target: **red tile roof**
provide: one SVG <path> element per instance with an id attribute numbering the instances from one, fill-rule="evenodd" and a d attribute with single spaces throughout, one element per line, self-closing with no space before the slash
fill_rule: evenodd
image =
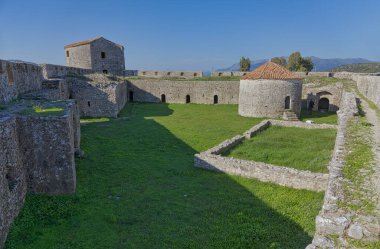
<path id="1" fill-rule="evenodd" d="M 75 47 L 83 45 L 89 44 L 103 37 L 98 37 L 93 39 L 87 40 L 86 40 L 74 43 L 64 46 L 65 50 L 67 48 Z"/>
<path id="2" fill-rule="evenodd" d="M 102 37 L 98 37 L 93 39 L 87 40 L 86 40 L 74 43 L 64 46 L 65 49 L 79 46 L 89 44 L 97 40 L 102 39 L 106 40 L 106 39 Z M 113 43 L 122 48 L 123 48 L 123 46 L 115 43 Z"/>
<path id="3" fill-rule="evenodd" d="M 262 65 L 253 71 L 248 73 L 244 76 L 243 75 L 242 79 L 250 79 L 254 80 L 259 79 L 264 79 L 285 80 L 297 80 L 301 79 L 299 76 L 293 73 L 284 67 L 275 63 L 271 62 L 267 62 L 266 64 Z"/>

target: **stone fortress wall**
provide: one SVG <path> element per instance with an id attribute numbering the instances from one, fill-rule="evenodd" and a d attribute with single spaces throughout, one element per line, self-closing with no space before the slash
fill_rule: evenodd
<path id="1" fill-rule="evenodd" d="M 42 68 L 37 65 L 29 63 L 16 63 L 3 60 L 0 60 L 0 104 L 8 103 L 17 98 L 22 94 L 40 90 L 42 86 L 43 77 L 42 74 Z"/>
<path id="2" fill-rule="evenodd" d="M 138 78 L 139 77 L 159 78 L 165 77 L 182 78 L 188 79 L 192 78 L 203 77 L 203 72 L 201 71 L 169 71 L 151 70 L 136 70 Z M 130 74 L 133 72 L 126 72 Z"/>
<path id="3" fill-rule="evenodd" d="M 151 79 L 142 80 L 130 79 L 128 81 L 128 97 L 129 101 L 144 102 L 155 102 L 178 103 L 217 104 L 237 104 L 239 97 L 239 81 L 191 81 Z"/>
<path id="4" fill-rule="evenodd" d="M 59 106 L 65 111 L 62 115 L 52 116 L 36 116 L 26 113 L 19 113 L 19 109 L 32 108 L 28 106 L 43 103 L 29 102 L 25 105 L 19 104 L 13 106 L 14 110 L 7 110 L 0 112 L 0 228 L 0 249 L 5 242 L 10 225 L 19 212 L 25 200 L 26 193 L 60 194 L 71 193 L 75 192 L 76 186 L 76 180 L 74 154 L 80 150 L 80 130 L 78 109 L 73 100 L 59 102 Z"/>

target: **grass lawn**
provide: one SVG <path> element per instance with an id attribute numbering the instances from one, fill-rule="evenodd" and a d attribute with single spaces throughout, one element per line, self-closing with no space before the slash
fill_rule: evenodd
<path id="1" fill-rule="evenodd" d="M 312 115 L 309 115 L 307 110 L 306 109 L 302 109 L 301 112 L 300 121 L 312 120 L 313 121 L 318 124 L 337 124 L 337 116 L 336 112 L 324 112 L 314 111 L 313 110 Z"/>
<path id="2" fill-rule="evenodd" d="M 292 127 L 272 126 L 250 139 L 243 141 L 243 143 L 234 148 L 225 156 L 268 163 L 282 166 L 286 166 L 302 170 L 309 170 L 313 172 L 317 172 L 328 173 L 327 167 L 331 157 L 335 142 L 336 133 L 336 129 L 307 129 Z"/>
<path id="3" fill-rule="evenodd" d="M 292 189 L 248 179 L 199 169 L 193 167 L 193 155 L 246 130 L 262 120 L 237 116 L 237 105 L 129 104 L 121 113 L 121 118 L 99 123 L 88 124 L 82 127 L 82 148 L 86 153 L 84 159 L 77 160 L 77 190 L 74 195 L 50 196 L 28 195 L 24 208 L 12 227 L 6 245 L 7 249 L 16 248 L 31 249 L 100 248 L 164 248 L 254 248 L 291 249 L 304 248 L 312 239 L 315 225 L 314 221 L 323 201 L 323 193 Z"/>

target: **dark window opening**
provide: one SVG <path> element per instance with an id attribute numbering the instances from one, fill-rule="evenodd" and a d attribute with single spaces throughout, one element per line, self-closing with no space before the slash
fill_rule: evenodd
<path id="1" fill-rule="evenodd" d="M 17 185 L 17 180 L 11 176 L 11 175 L 7 173 L 6 175 L 6 179 L 8 183 L 8 188 L 10 192 L 13 192 L 14 188 L 15 189 Z"/>
<path id="2" fill-rule="evenodd" d="M 171 72 L 167 72 L 167 76 L 170 76 L 171 74 Z"/>
<path id="3" fill-rule="evenodd" d="M 129 101 L 132 102 L 134 101 L 134 92 L 133 91 L 129 91 Z"/>
<path id="4" fill-rule="evenodd" d="M 327 98 L 321 98 L 318 103 L 318 110 L 323 111 L 328 111 L 329 109 L 329 99 Z"/>
<path id="5" fill-rule="evenodd" d="M 190 95 L 186 95 L 186 103 L 190 103 Z"/>
<path id="6" fill-rule="evenodd" d="M 184 72 L 181 72 L 180 75 L 183 76 L 184 76 Z"/>
<path id="7" fill-rule="evenodd" d="M 108 70 L 103 70 L 104 75 L 105 74 L 108 74 Z"/>
<path id="8" fill-rule="evenodd" d="M 218 104 L 218 95 L 214 95 L 214 104 Z"/>
<path id="9" fill-rule="evenodd" d="M 224 74 L 222 73 L 218 73 L 218 76 L 222 76 Z"/>
<path id="10" fill-rule="evenodd" d="M 106 56 L 105 52 L 101 52 L 101 57 L 102 59 L 106 58 Z"/>
<path id="11" fill-rule="evenodd" d="M 158 74 L 158 72 L 153 73 L 155 74 L 156 77 Z"/>
<path id="12" fill-rule="evenodd" d="M 141 74 L 146 75 L 146 72 L 145 71 Z"/>
<path id="13" fill-rule="evenodd" d="M 66 51 L 66 57 L 69 57 L 69 51 Z"/>
<path id="14" fill-rule="evenodd" d="M 193 76 L 196 77 L 199 75 L 196 73 L 194 73 Z"/>
<path id="15" fill-rule="evenodd" d="M 287 96 L 285 99 L 285 109 L 290 109 L 290 96 Z"/>
<path id="16" fill-rule="evenodd" d="M 88 107 L 92 106 L 91 105 L 89 100 L 87 103 Z"/>
<path id="17" fill-rule="evenodd" d="M 166 103 L 166 98 L 165 94 L 162 94 L 161 97 L 161 101 L 162 103 Z"/>

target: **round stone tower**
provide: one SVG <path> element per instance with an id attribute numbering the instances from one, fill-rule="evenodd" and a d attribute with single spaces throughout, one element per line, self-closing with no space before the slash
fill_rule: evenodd
<path id="1" fill-rule="evenodd" d="M 239 109 L 239 115 L 249 117 L 268 117 L 273 118 L 289 116 L 293 112 L 299 117 L 301 110 L 302 82 L 300 77 L 281 66 L 272 62 L 268 62 L 249 73 L 240 80 Z"/>

